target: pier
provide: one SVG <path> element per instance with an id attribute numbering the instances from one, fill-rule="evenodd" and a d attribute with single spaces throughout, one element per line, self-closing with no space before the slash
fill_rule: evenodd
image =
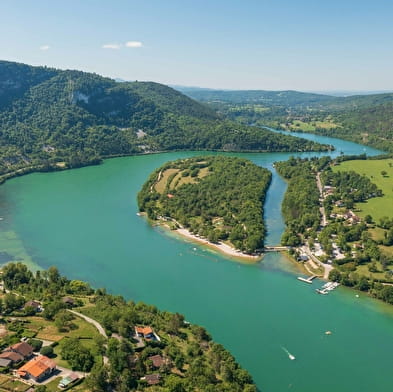
<path id="1" fill-rule="evenodd" d="M 318 275 L 314 275 L 308 278 L 298 277 L 297 278 L 297 279 L 303 282 L 310 284 L 312 284 L 312 282 L 317 276 Z"/>

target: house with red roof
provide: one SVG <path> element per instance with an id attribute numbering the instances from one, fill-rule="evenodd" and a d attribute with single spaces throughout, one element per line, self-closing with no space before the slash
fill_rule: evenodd
<path id="1" fill-rule="evenodd" d="M 56 363 L 47 357 L 42 355 L 41 355 L 34 358 L 17 370 L 17 374 L 21 377 L 27 379 L 31 379 L 37 382 L 41 382 L 44 379 L 52 374 L 56 369 Z"/>

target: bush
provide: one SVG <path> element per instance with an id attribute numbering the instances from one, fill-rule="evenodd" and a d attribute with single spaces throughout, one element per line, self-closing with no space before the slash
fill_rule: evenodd
<path id="1" fill-rule="evenodd" d="M 40 353 L 41 354 L 46 356 L 49 357 L 53 356 L 54 351 L 53 348 L 54 347 L 49 346 L 45 346 L 41 348 Z"/>
<path id="2" fill-rule="evenodd" d="M 26 342 L 33 347 L 34 351 L 39 351 L 41 349 L 43 342 L 41 340 L 37 339 L 30 339 Z"/>

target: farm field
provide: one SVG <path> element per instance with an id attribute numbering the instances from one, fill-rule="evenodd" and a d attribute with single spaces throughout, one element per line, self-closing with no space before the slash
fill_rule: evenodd
<path id="1" fill-rule="evenodd" d="M 380 219 L 385 216 L 393 219 L 393 159 L 382 159 L 380 160 L 358 160 L 346 161 L 337 166 L 333 167 L 333 171 L 353 171 L 366 176 L 381 189 L 383 193 L 382 197 L 373 198 L 364 203 L 357 203 L 356 206 L 359 210 L 358 215 L 362 217 L 370 214 L 375 222 L 379 222 Z M 386 172 L 386 174 L 381 174 L 382 172 Z"/>

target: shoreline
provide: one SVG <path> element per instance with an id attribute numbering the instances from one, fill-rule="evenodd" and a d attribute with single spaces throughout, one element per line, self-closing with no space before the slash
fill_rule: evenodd
<path id="1" fill-rule="evenodd" d="M 176 233 L 180 236 L 191 240 L 201 244 L 205 245 L 218 251 L 226 256 L 229 256 L 255 262 L 259 261 L 263 258 L 263 254 L 257 255 L 252 255 L 244 253 L 226 244 L 222 243 L 213 243 L 204 238 L 197 236 L 193 234 L 188 230 L 184 228 L 179 228 L 172 231 Z"/>

